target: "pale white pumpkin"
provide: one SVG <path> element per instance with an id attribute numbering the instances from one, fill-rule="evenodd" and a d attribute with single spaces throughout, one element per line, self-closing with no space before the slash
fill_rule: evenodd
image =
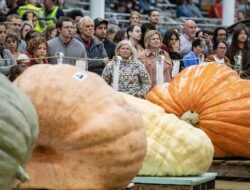
<path id="1" fill-rule="evenodd" d="M 154 176 L 183 176 L 200 175 L 208 170 L 213 160 L 214 149 L 211 141 L 205 132 L 179 119 L 173 114 L 166 114 L 162 108 L 148 101 L 124 94 L 125 99 L 132 105 L 142 114 L 147 137 L 147 153 L 144 161 L 143 166 L 139 172 L 139 175 Z"/>

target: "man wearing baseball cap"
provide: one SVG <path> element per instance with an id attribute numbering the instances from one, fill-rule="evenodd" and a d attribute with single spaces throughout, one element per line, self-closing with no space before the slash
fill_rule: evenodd
<path id="1" fill-rule="evenodd" d="M 99 38 L 97 39 L 103 42 L 104 46 L 104 47 L 109 58 L 110 59 L 112 59 L 115 54 L 115 51 L 116 45 L 108 40 L 106 37 L 107 28 L 109 23 L 108 20 L 104 19 L 99 17 L 99 18 L 94 19 L 94 23 L 95 27 L 94 26 L 95 33 L 95 37 Z"/>

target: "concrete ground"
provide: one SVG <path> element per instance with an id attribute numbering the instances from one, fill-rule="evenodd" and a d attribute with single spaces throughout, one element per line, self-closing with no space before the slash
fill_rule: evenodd
<path id="1" fill-rule="evenodd" d="M 250 181 L 235 181 L 231 180 L 233 181 L 220 180 L 216 180 L 215 185 L 215 190 L 250 190 Z"/>

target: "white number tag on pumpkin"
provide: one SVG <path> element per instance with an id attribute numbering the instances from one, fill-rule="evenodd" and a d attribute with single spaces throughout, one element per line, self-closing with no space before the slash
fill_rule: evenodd
<path id="1" fill-rule="evenodd" d="M 73 77 L 74 78 L 79 81 L 82 81 L 86 79 L 87 78 L 87 74 L 86 76 L 85 74 L 81 72 L 78 72 L 74 74 Z"/>

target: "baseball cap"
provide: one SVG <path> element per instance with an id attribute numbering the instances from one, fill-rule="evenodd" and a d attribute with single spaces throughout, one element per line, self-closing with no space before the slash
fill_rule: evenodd
<path id="1" fill-rule="evenodd" d="M 108 25 L 109 21 L 105 19 L 99 17 L 95 19 L 94 18 L 94 22 L 95 28 L 99 26 L 100 24 L 104 24 Z"/>

